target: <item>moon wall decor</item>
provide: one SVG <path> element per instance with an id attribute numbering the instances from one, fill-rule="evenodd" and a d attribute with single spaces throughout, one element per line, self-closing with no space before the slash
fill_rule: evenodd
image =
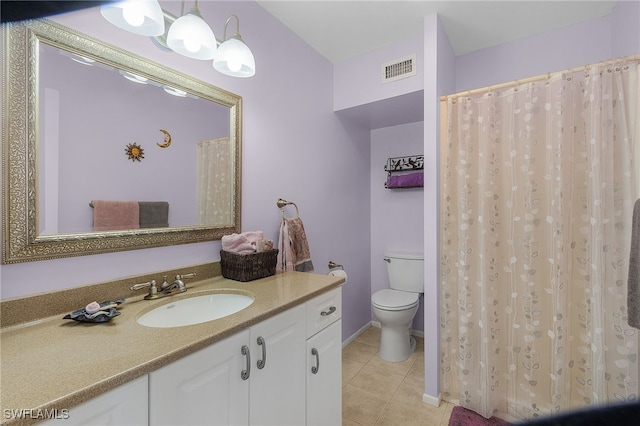
<path id="1" fill-rule="evenodd" d="M 158 146 L 162 148 L 167 148 L 171 145 L 172 139 L 170 134 L 167 130 L 161 129 L 160 128 L 160 133 L 161 131 L 164 135 L 164 141 L 161 145 L 161 143 L 157 143 Z"/>

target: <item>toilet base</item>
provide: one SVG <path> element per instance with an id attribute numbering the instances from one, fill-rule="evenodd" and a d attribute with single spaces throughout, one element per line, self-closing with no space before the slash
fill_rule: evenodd
<path id="1" fill-rule="evenodd" d="M 378 356 L 385 361 L 394 362 L 400 362 L 409 358 L 416 348 L 416 339 L 410 335 L 411 328 L 405 329 L 394 327 L 383 327 L 381 329 L 381 335 L 380 346 Z"/>

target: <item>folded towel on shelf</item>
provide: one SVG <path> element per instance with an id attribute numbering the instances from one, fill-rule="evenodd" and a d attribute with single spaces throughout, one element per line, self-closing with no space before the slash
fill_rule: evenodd
<path id="1" fill-rule="evenodd" d="M 385 184 L 386 188 L 397 188 L 420 187 L 424 186 L 423 172 L 416 172 L 413 173 L 398 175 L 389 176 Z"/>
<path id="2" fill-rule="evenodd" d="M 242 254 L 255 253 L 256 251 L 256 243 L 263 238 L 263 231 L 248 231 L 240 234 L 236 233 L 223 236 L 221 240 L 223 250 L 232 253 Z"/>
<path id="3" fill-rule="evenodd" d="M 280 236 L 277 269 L 285 271 L 292 270 L 303 272 L 313 272 L 314 268 L 311 259 L 310 252 L 306 235 L 302 221 L 299 217 L 283 219 L 280 230 Z"/>
<path id="4" fill-rule="evenodd" d="M 633 211 L 632 222 L 632 229 L 628 278 L 628 293 L 627 298 L 628 320 L 628 324 L 636 329 L 640 329 L 640 198 L 635 203 Z"/>
<path id="5" fill-rule="evenodd" d="M 147 201 L 141 201 L 139 204 L 139 222 L 140 228 L 151 228 L 168 227 L 169 225 L 168 221 L 169 203 L 164 201 L 153 202 Z"/>
<path id="6" fill-rule="evenodd" d="M 92 200 L 93 210 L 93 227 L 94 231 L 111 231 L 120 230 L 139 229 L 139 205 L 137 201 L 118 201 Z"/>

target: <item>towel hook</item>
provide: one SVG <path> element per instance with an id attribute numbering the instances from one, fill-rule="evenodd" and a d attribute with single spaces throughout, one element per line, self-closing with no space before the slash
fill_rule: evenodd
<path id="1" fill-rule="evenodd" d="M 297 216 L 299 217 L 299 210 L 297 205 L 293 202 L 285 200 L 281 198 L 280 197 L 277 201 L 277 206 L 282 210 L 283 216 L 284 218 L 284 207 L 288 205 L 292 205 L 295 207 Z"/>

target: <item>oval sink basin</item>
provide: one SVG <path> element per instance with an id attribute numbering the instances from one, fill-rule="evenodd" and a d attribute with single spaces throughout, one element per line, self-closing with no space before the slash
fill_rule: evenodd
<path id="1" fill-rule="evenodd" d="M 216 293 L 184 299 L 166 304 L 158 307 L 144 314 L 136 320 L 139 324 L 150 327 L 163 328 L 178 327 L 202 323 L 225 317 L 240 311 L 248 307 L 254 302 L 254 298 L 248 295 L 231 293 Z"/>

